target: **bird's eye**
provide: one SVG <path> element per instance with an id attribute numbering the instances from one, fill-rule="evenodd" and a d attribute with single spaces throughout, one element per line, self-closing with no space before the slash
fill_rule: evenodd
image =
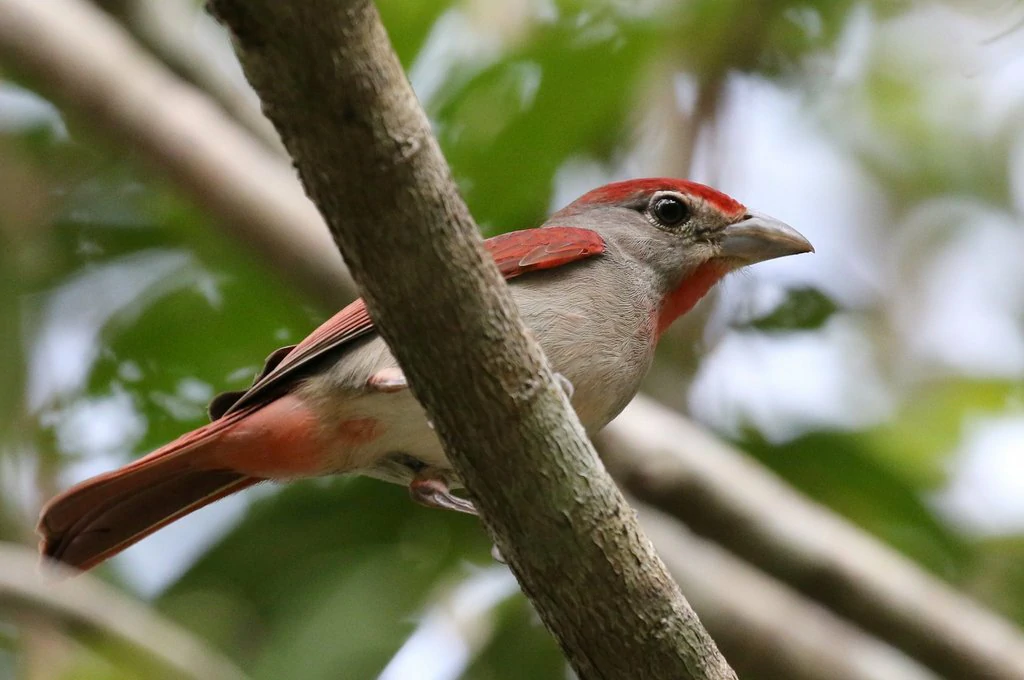
<path id="1" fill-rule="evenodd" d="M 679 225 L 687 219 L 689 215 L 689 208 L 683 201 L 678 198 L 670 196 L 666 196 L 655 200 L 650 209 L 652 215 L 659 223 L 665 226 L 671 227 Z"/>

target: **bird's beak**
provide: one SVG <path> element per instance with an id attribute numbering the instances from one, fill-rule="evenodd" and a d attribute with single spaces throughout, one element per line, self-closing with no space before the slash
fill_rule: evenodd
<path id="1" fill-rule="evenodd" d="M 814 252 L 814 248 L 806 238 L 787 224 L 766 215 L 751 211 L 741 220 L 724 227 L 720 233 L 720 257 L 737 259 L 747 265 L 785 256 L 810 252 Z"/>

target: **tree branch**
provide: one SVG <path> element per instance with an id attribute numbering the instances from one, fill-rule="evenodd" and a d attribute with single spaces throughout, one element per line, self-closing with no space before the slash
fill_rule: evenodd
<path id="1" fill-rule="evenodd" d="M 831 512 L 806 499 L 740 453 L 649 399 L 639 397 L 602 434 L 600 441 L 604 460 L 621 485 L 641 500 L 679 518 L 699 534 L 709 536 L 806 595 L 826 605 L 946 676 L 1016 680 L 1024 676 L 1024 640 L 1016 627 L 962 595 Z"/>
<path id="2" fill-rule="evenodd" d="M 150 659 L 176 676 L 201 680 L 244 680 L 247 676 L 229 660 L 188 633 L 166 621 L 124 595 L 89 575 L 71 579 L 72 571 L 56 566 L 46 569 L 57 577 L 64 577 L 61 583 L 46 583 L 40 578 L 37 556 L 34 551 L 9 543 L 0 543 L 0 607 L 30 611 L 68 626 L 97 633 L 142 652 Z"/>
<path id="3" fill-rule="evenodd" d="M 434 424 L 450 457 L 514 573 L 581 678 L 734 678 L 733 674 L 638 527 L 634 515 L 599 462 L 537 344 L 529 339 L 514 303 L 493 262 L 484 256 L 479 234 L 452 181 L 445 162 L 387 38 L 374 5 L 369 1 L 283 3 L 270 0 L 211 0 L 213 10 L 233 31 L 243 67 L 298 167 L 308 191 L 321 210 L 363 291 L 380 332 L 390 345 Z"/>
<path id="4" fill-rule="evenodd" d="M 819 605 L 815 604 L 716 545 L 697 537 L 675 519 L 639 502 L 634 502 L 644 527 L 673 576 L 686 592 L 692 593 L 691 599 L 702 620 L 742 677 L 781 678 L 793 680 L 936 680 L 936 676 L 896 650 Z"/>
<path id="5" fill-rule="evenodd" d="M 115 21 L 93 6 L 79 0 L 0 0 L 0 58 L 34 78 L 47 95 L 86 118 L 120 144 L 128 144 L 159 171 L 165 173 L 193 200 L 217 218 L 219 224 L 258 253 L 331 310 L 354 298 L 354 288 L 314 206 L 306 199 L 292 169 L 257 142 L 195 88 L 183 83 L 136 44 Z"/>
<path id="6" fill-rule="evenodd" d="M 136 39 L 185 81 L 199 88 L 271 151 L 286 157 L 286 152 L 272 124 L 261 113 L 257 99 L 244 82 L 240 84 L 216 63 L 214 49 L 220 46 L 220 32 L 211 36 L 211 29 L 217 28 L 209 18 L 198 14 L 202 10 L 188 0 L 94 0 L 96 4 L 118 19 Z"/>

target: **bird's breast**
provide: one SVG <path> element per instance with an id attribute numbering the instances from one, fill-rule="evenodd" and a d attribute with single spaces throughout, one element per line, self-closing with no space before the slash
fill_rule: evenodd
<path id="1" fill-rule="evenodd" d="M 611 290 L 607 284 L 581 272 L 554 273 L 511 286 L 525 320 L 544 350 L 554 370 L 566 377 L 574 386 L 573 405 L 584 427 L 591 433 L 601 429 L 623 409 L 633 397 L 652 362 L 656 341 L 656 310 L 646 303 L 650 296 L 640 290 L 642 283 L 623 280 Z"/>

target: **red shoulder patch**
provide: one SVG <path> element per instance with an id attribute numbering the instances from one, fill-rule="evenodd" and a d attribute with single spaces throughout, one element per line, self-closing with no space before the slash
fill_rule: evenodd
<path id="1" fill-rule="evenodd" d="M 511 232 L 485 240 L 485 247 L 494 259 L 504 277 L 510 279 L 528 272 L 553 268 L 602 253 L 605 249 L 605 243 L 600 235 L 589 229 L 556 226 Z"/>

